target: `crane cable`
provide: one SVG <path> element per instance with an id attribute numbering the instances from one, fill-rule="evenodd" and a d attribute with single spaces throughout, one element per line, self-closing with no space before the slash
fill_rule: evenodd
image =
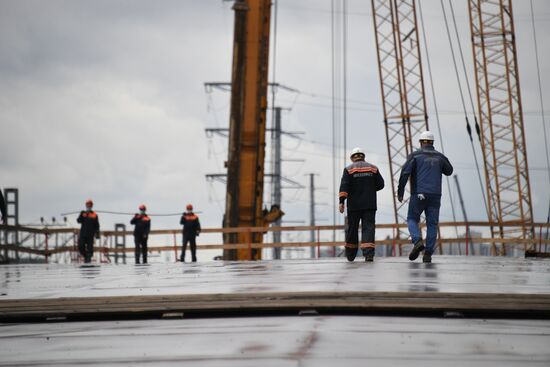
<path id="1" fill-rule="evenodd" d="M 277 41 L 278 7 L 278 0 L 274 0 L 273 5 L 273 44 L 271 48 L 273 50 L 272 55 L 272 61 L 271 66 L 272 72 L 271 103 L 271 126 L 273 130 L 271 134 L 271 170 L 274 175 L 276 170 L 274 169 L 275 161 L 275 151 L 274 147 L 277 138 L 275 132 L 275 112 L 276 104 L 275 106 L 277 89 L 276 84 L 276 72 L 277 50 Z M 271 185 L 270 199 L 272 206 L 273 204 L 274 195 L 273 191 L 274 183 L 273 185 L 273 181 Z M 274 179 L 278 179 L 275 176 Z"/>
<path id="2" fill-rule="evenodd" d="M 333 196 L 332 200 L 333 206 L 333 225 L 336 225 L 336 177 L 336 144 L 335 140 L 336 136 L 336 106 L 335 83 L 335 51 L 334 53 L 335 45 L 335 0 L 331 0 L 331 74 L 332 112 L 332 188 Z M 331 237 L 334 243 L 336 240 L 336 232 L 334 230 Z"/>
<path id="3" fill-rule="evenodd" d="M 344 166 L 346 165 L 347 159 L 347 94 L 348 64 L 347 60 L 348 40 L 348 14 L 347 12 L 348 0 L 343 0 L 343 15 L 342 13 L 343 21 L 343 83 L 343 146 Z"/>
<path id="4" fill-rule="evenodd" d="M 112 211 L 104 210 L 94 210 L 94 212 L 99 213 L 118 215 L 134 215 L 137 213 Z M 183 212 L 179 213 L 157 213 L 153 214 L 147 213 L 148 216 L 181 216 Z M 81 212 L 83 211 L 72 211 L 70 212 L 62 213 L 59 215 L 64 216 L 82 213 Z M 194 211 L 194 213 L 200 214 L 202 212 L 198 211 Z"/>
<path id="5" fill-rule="evenodd" d="M 457 41 L 462 67 L 463 72 L 469 97 L 470 104 L 471 108 L 471 113 L 473 114 L 475 123 L 475 127 L 479 142 L 481 142 L 481 137 L 480 128 L 475 111 L 475 106 L 470 85 L 468 74 L 466 69 L 465 60 L 460 40 L 459 35 L 454 8 L 451 0 L 448 0 L 451 12 L 455 34 Z M 469 134 L 471 137 L 471 127 L 469 130 Z"/>
<path id="6" fill-rule="evenodd" d="M 439 114 L 433 80 L 433 76 L 431 67 L 430 56 L 429 56 L 427 40 L 425 29 L 421 0 L 418 1 L 419 9 L 420 19 L 422 27 L 422 33 L 427 63 L 431 89 L 438 131 L 438 133 L 441 144 L 442 153 L 445 154 L 442 136 L 440 123 Z M 453 221 L 456 222 L 456 216 L 454 202 L 453 200 L 449 177 L 446 176 L 446 180 L 447 188 L 449 195 L 452 212 Z M 455 229 L 458 239 L 458 229 L 455 225 Z"/>
<path id="7" fill-rule="evenodd" d="M 448 40 L 452 56 L 455 74 L 457 81 L 466 124 L 466 128 L 468 133 L 471 146 L 474 157 L 479 182 L 487 215 L 488 221 L 490 218 L 486 194 L 483 185 L 476 151 L 473 142 L 471 131 L 471 126 L 469 122 L 467 110 L 462 86 L 459 75 L 457 63 L 450 31 L 446 12 L 443 0 L 440 1 L 447 33 Z M 461 54 L 464 70 L 466 71 L 462 51 Z M 479 129 L 476 118 L 476 131 L 478 131 L 478 138 L 479 136 Z M 453 18 L 456 30 L 456 20 L 454 17 L 454 10 L 453 12 Z M 460 45 L 460 41 L 457 37 L 458 44 Z M 472 106 L 473 108 L 473 101 Z"/>
<path id="8" fill-rule="evenodd" d="M 538 82 L 539 96 L 540 105 L 542 117 L 542 122 L 544 138 L 546 155 L 547 173 L 548 173 L 549 183 L 550 185 L 550 163 L 548 143 L 547 137 L 544 106 L 543 99 L 542 89 L 541 74 L 539 60 L 538 45 L 536 33 L 535 20 L 534 13 L 533 0 L 530 0 L 531 24 L 532 22 L 534 44 L 535 48 L 535 57 L 537 69 Z M 549 206 L 547 219 L 547 223 L 550 223 L 550 198 L 549 200 Z M 545 235 L 547 240 L 549 236 L 548 228 Z"/>

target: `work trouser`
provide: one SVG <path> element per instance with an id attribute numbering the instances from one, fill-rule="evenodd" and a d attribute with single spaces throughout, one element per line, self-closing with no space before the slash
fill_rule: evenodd
<path id="1" fill-rule="evenodd" d="M 140 264 L 140 254 L 143 259 L 143 264 L 147 264 L 147 251 L 148 253 L 147 247 L 148 237 L 146 236 L 141 235 L 139 236 L 134 236 L 135 250 L 135 262 L 136 264 Z"/>
<path id="2" fill-rule="evenodd" d="M 192 258 L 192 262 L 196 262 L 197 261 L 196 254 L 196 236 L 194 235 L 187 234 L 183 233 L 182 242 L 182 250 L 181 254 L 180 259 L 183 263 L 185 260 L 185 253 L 187 248 L 187 244 L 190 243 L 190 247 Z"/>
<path id="3" fill-rule="evenodd" d="M 90 262 L 93 255 L 94 236 L 93 235 L 89 236 L 81 236 L 83 235 L 79 236 L 78 245 L 79 253 L 83 256 L 86 263 Z"/>
<path id="4" fill-rule="evenodd" d="M 356 248 L 360 247 L 364 256 L 370 254 L 374 254 L 375 246 L 375 222 L 376 210 L 368 209 L 362 210 L 348 210 L 348 228 L 346 234 L 346 247 L 358 249 Z M 361 243 L 359 247 L 358 229 L 360 221 L 362 226 L 361 237 Z"/>
<path id="5" fill-rule="evenodd" d="M 423 212 L 425 213 L 427 227 L 426 240 L 426 246 L 425 253 L 433 254 L 436 245 L 441 199 L 441 195 L 437 194 L 415 194 L 410 197 L 407 220 L 409 232 L 410 233 L 413 244 L 422 239 L 422 234 L 419 225 L 420 217 Z"/>

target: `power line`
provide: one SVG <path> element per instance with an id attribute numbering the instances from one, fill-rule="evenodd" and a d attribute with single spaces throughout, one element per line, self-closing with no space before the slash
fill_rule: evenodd
<path id="1" fill-rule="evenodd" d="M 137 213 L 112 211 L 102 210 L 94 210 L 94 212 L 99 213 L 107 214 L 120 215 L 134 215 Z M 181 213 L 154 213 L 156 214 L 147 213 L 148 216 L 181 216 L 183 212 L 179 212 Z M 63 216 L 77 214 L 81 213 L 81 211 L 72 211 L 70 212 L 62 213 L 59 215 Z M 202 213 L 197 211 L 196 211 L 195 213 Z"/>

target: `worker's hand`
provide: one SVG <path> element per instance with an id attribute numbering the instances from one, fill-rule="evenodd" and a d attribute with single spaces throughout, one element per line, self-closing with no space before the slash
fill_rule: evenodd
<path id="1" fill-rule="evenodd" d="M 196 234 L 197 238 L 200 234 L 200 231 L 197 231 Z"/>
<path id="2" fill-rule="evenodd" d="M 397 197 L 399 202 L 402 203 L 403 201 L 403 196 L 399 196 Z"/>
<path id="3" fill-rule="evenodd" d="M 340 213 L 344 213 L 344 209 L 345 207 L 343 203 L 341 204 L 339 204 L 339 211 Z"/>

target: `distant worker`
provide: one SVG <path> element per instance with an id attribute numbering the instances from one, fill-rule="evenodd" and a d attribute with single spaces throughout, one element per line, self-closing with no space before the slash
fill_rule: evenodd
<path id="1" fill-rule="evenodd" d="M 86 202 L 86 210 L 81 212 L 76 222 L 81 223 L 81 226 L 78 243 L 80 253 L 84 258 L 84 263 L 90 263 L 93 255 L 94 236 L 98 240 L 100 237 L 100 228 L 97 214 L 92 210 L 93 206 L 93 201 L 89 199 Z"/>
<path id="2" fill-rule="evenodd" d="M 7 210 L 6 205 L 3 194 L 1 188 L 0 190 L 0 215 L 1 213 L 0 223 L 5 224 L 7 224 Z"/>
<path id="3" fill-rule="evenodd" d="M 365 161 L 365 152 L 360 148 L 354 148 L 351 153 L 350 158 L 353 163 L 348 166 L 344 169 L 339 192 L 339 212 L 344 214 L 345 202 L 347 198 L 348 228 L 345 235 L 345 253 L 347 258 L 350 262 L 355 259 L 359 245 L 358 229 L 360 221 L 362 228 L 360 248 L 366 261 L 370 262 L 374 260 L 375 248 L 375 219 L 377 207 L 377 191 L 383 189 L 384 185 L 384 180 L 376 166 Z"/>
<path id="4" fill-rule="evenodd" d="M 426 131 L 420 135 L 419 141 L 421 148 L 410 154 L 402 168 L 398 186 L 398 200 L 403 203 L 404 190 L 410 176 L 411 193 L 408 210 L 407 220 L 409 232 L 414 246 L 409 255 L 409 260 L 414 261 L 419 255 L 424 249 L 423 263 L 431 263 L 436 244 L 441 198 L 441 192 L 442 174 L 448 176 L 453 173 L 453 168 L 447 157 L 433 148 L 434 136 L 432 132 Z M 426 246 L 424 243 L 419 225 L 420 217 L 424 211 L 427 223 Z"/>
<path id="5" fill-rule="evenodd" d="M 200 235 L 201 228 L 198 216 L 193 212 L 193 207 L 190 203 L 186 207 L 186 212 L 181 216 L 180 224 L 183 225 L 182 250 L 180 258 L 181 262 L 185 262 L 185 254 L 187 246 L 187 243 L 190 243 L 190 247 L 192 258 L 192 262 L 197 262 L 196 253 L 196 237 Z"/>
<path id="6" fill-rule="evenodd" d="M 147 244 L 151 226 L 151 221 L 150 217 L 146 213 L 146 206 L 143 204 L 139 206 L 139 213 L 136 213 L 130 223 L 133 225 L 135 225 L 133 235 L 134 233 L 135 253 L 135 263 L 140 265 L 140 254 L 143 260 L 143 264 L 147 264 Z"/>

